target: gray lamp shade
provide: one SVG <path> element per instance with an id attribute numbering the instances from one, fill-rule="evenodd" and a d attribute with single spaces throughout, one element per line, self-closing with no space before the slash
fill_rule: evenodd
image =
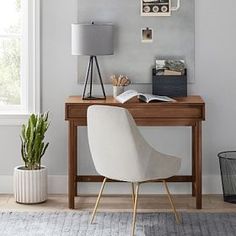
<path id="1" fill-rule="evenodd" d="M 90 56 L 105 55 L 112 55 L 113 53 L 113 25 L 111 24 L 72 24 L 72 55 L 86 55 Z"/>

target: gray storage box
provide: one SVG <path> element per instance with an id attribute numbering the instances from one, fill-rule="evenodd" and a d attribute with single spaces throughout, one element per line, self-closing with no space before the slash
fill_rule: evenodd
<path id="1" fill-rule="evenodd" d="M 185 70 L 185 75 L 178 75 L 180 76 L 172 75 L 156 75 L 156 70 L 157 69 L 153 68 L 152 75 L 152 93 L 155 95 L 167 96 L 172 97 L 186 97 L 187 95 L 187 70 Z"/>

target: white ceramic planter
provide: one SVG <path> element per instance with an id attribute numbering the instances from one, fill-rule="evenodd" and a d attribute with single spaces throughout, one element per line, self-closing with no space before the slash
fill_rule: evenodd
<path id="1" fill-rule="evenodd" d="M 24 166 L 16 166 L 14 170 L 14 197 L 15 195 L 16 202 L 26 204 L 32 204 L 45 202 L 47 198 L 47 171 L 46 167 L 42 166 L 43 167 L 39 170 L 26 170 L 25 171 Z"/>

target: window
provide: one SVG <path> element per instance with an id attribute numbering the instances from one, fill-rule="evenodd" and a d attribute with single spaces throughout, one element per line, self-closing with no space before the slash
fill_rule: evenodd
<path id="1" fill-rule="evenodd" d="M 0 0 L 0 116 L 12 114 L 27 114 L 38 111 L 39 107 L 39 67 L 39 0 Z"/>

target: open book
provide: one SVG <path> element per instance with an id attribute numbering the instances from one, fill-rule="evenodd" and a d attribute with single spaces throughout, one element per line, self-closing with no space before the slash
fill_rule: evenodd
<path id="1" fill-rule="evenodd" d="M 162 101 L 169 102 L 173 102 L 177 101 L 169 97 L 165 96 L 161 96 L 149 94 L 138 93 L 137 91 L 133 90 L 128 90 L 116 97 L 116 100 L 120 102 L 120 103 L 124 103 L 132 98 L 136 96 L 138 96 L 139 99 L 147 103 L 151 102 L 152 101 Z"/>

